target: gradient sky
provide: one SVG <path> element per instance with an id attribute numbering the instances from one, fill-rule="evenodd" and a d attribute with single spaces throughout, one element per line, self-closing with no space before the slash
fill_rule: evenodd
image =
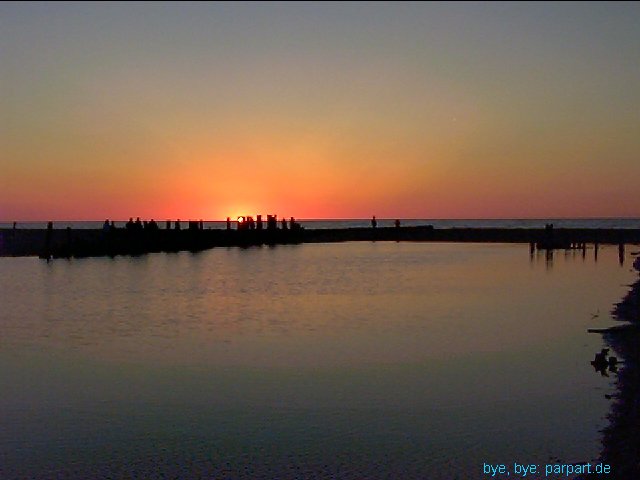
<path id="1" fill-rule="evenodd" d="M 371 215 L 394 218 L 479 218 L 640 216 L 640 3 L 577 3 L 329 4 L 79 4 L 37 3 L 0 5 L 0 220 L 71 220 L 140 217 L 219 219 L 240 214 L 273 213 L 300 218 L 365 218 Z"/>

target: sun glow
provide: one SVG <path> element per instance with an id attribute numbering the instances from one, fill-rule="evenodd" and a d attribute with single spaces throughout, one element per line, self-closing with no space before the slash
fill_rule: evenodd
<path id="1" fill-rule="evenodd" d="M 639 216 L 640 139 L 635 128 L 640 97 L 636 70 L 631 68 L 640 38 L 637 6 L 629 4 L 601 11 L 548 5 L 550 21 L 535 25 L 539 6 L 477 15 L 487 7 L 477 4 L 453 8 L 423 4 L 383 10 L 363 5 L 355 19 L 343 13 L 350 6 L 332 5 L 321 15 L 310 15 L 313 8 L 291 9 L 292 21 L 272 26 L 286 18 L 286 10 L 212 4 L 202 7 L 216 14 L 186 15 L 178 22 L 165 7 L 149 6 L 145 13 L 176 34 L 168 50 L 152 28 L 138 28 L 132 11 L 86 5 L 87 15 L 56 8 L 55 21 L 41 22 L 48 9 L 37 5 L 10 5 L 1 11 L 0 44 L 12 46 L 2 54 L 10 74 L 2 80 L 0 127 L 0 220 L 87 220 L 134 217 L 172 219 L 236 220 L 240 216 L 275 214 L 280 218 L 410 218 L 513 218 Z M 583 35 L 604 12 L 616 27 L 616 35 Z M 516 44 L 505 47 L 503 39 L 512 37 L 514 25 L 521 26 Z M 463 10 L 478 20 L 475 28 L 468 29 Z M 216 38 L 204 33 L 209 20 L 216 26 Z M 333 33 L 330 41 L 316 37 L 325 27 Z M 386 14 L 396 19 L 371 29 Z M 482 62 L 467 61 L 476 58 L 491 58 L 491 69 Z M 233 22 L 234 29 L 218 28 L 218 22 Z M 247 32 L 246 41 L 236 42 L 239 31 Z M 433 46 L 415 51 L 415 44 Z M 532 76 L 531 64 L 541 67 Z"/>

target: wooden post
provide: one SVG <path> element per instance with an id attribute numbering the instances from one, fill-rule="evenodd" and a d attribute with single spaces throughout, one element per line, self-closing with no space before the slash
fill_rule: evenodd
<path id="1" fill-rule="evenodd" d="M 620 243 L 618 247 L 619 261 L 620 266 L 622 266 L 624 263 L 625 249 L 624 243 Z"/>

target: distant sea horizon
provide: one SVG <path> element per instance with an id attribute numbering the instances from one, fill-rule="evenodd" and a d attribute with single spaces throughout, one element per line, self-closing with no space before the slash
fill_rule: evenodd
<path id="1" fill-rule="evenodd" d="M 548 223 L 553 223 L 556 228 L 604 228 L 627 229 L 640 229 L 640 217 L 586 217 L 564 218 L 553 217 L 543 218 L 519 218 L 456 219 L 400 218 L 401 226 L 407 226 L 432 225 L 436 228 L 542 228 Z M 302 226 L 309 229 L 349 228 L 370 227 L 371 218 L 351 219 L 310 219 L 294 217 Z M 53 220 L 54 229 L 65 229 L 69 227 L 75 229 L 99 229 L 104 224 L 104 220 Z M 24 221 L 16 220 L 16 228 L 29 229 L 42 229 L 47 227 L 47 221 Z M 226 220 L 203 220 L 204 229 L 226 229 Z M 376 217 L 378 227 L 393 226 L 396 218 L 380 218 Z M 0 221 L 0 228 L 13 228 L 13 221 Z M 128 219 L 108 219 L 114 221 L 116 226 L 123 227 Z M 165 222 L 170 219 L 155 218 L 161 228 L 165 228 Z M 189 219 L 180 219 L 182 224 L 186 227 L 188 220 L 201 220 L 193 218 Z M 178 219 L 171 218 L 172 224 Z M 143 220 L 150 220 L 150 218 L 140 218 Z M 291 217 L 278 217 L 287 219 Z M 265 214 L 262 220 L 266 220 Z"/>

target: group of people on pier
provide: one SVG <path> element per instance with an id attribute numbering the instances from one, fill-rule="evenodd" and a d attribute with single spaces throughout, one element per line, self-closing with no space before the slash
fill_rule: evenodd
<path id="1" fill-rule="evenodd" d="M 285 217 L 278 221 L 276 215 L 268 215 L 265 223 L 262 219 L 262 215 L 257 215 L 255 221 L 252 216 L 242 216 L 237 218 L 237 230 L 241 231 L 246 230 L 263 230 L 266 223 L 266 230 L 277 230 L 279 223 L 282 230 L 298 230 L 302 229 L 300 223 L 296 222 L 294 217 L 290 217 L 288 222 Z M 124 226 L 125 230 L 133 232 L 148 231 L 156 231 L 160 229 L 158 223 L 153 219 L 147 221 L 137 217 L 135 222 L 131 216 Z M 176 221 L 166 220 L 165 229 L 169 230 L 173 229 L 178 230 L 182 230 L 181 220 L 177 219 Z M 188 230 L 204 230 L 204 224 L 203 220 L 195 221 L 190 220 L 188 223 Z M 109 232 L 118 229 L 114 221 L 106 219 L 103 224 L 103 232 Z M 226 229 L 231 231 L 233 222 L 230 217 L 226 217 Z M 376 217 L 374 215 L 371 220 L 371 227 L 376 228 L 378 224 Z M 400 220 L 395 220 L 394 224 L 396 228 L 400 228 Z M 547 225 L 545 229 L 549 230 L 552 226 Z"/>
<path id="2" fill-rule="evenodd" d="M 156 221 L 152 218 L 148 223 L 146 220 L 142 221 L 138 216 L 135 223 L 131 217 L 125 225 L 125 229 L 131 231 L 154 230 L 158 230 L 159 227 Z M 105 221 L 105 225 L 108 223 Z"/>
<path id="3" fill-rule="evenodd" d="M 371 220 L 371 227 L 375 229 L 376 228 L 377 228 L 378 223 L 375 215 L 374 215 Z M 399 218 L 394 221 L 394 226 L 399 229 L 401 224 Z"/>
<path id="4" fill-rule="evenodd" d="M 252 216 L 239 217 L 237 221 L 237 228 L 239 231 L 250 230 L 264 230 L 264 223 L 262 219 L 262 215 L 257 215 L 255 221 Z M 302 229 L 301 225 L 295 221 L 294 217 L 290 217 L 289 223 L 285 218 L 280 219 L 281 230 L 289 230 L 296 231 Z M 266 231 L 273 231 L 278 229 L 278 224 L 277 215 L 267 215 L 266 224 Z M 227 230 L 231 230 L 231 222 L 230 217 L 227 217 Z"/>
<path id="5" fill-rule="evenodd" d="M 124 229 L 131 232 L 152 231 L 156 231 L 160 229 L 158 223 L 153 219 L 147 221 L 137 217 L 135 222 L 131 216 L 126 223 Z M 282 230 L 299 230 L 303 228 L 292 216 L 288 222 L 284 217 L 278 222 L 276 215 L 267 215 L 266 226 L 266 230 L 277 230 L 279 222 Z M 236 222 L 238 231 L 247 230 L 264 230 L 264 224 L 261 215 L 257 215 L 255 220 L 250 216 L 239 217 Z M 182 230 L 181 220 L 177 219 L 176 221 L 166 220 L 165 230 Z M 204 220 L 194 221 L 190 220 L 188 223 L 188 230 L 204 230 Z M 103 224 L 102 231 L 109 232 L 119 229 L 114 222 L 106 219 Z M 227 216 L 226 223 L 226 229 L 231 231 L 233 222 Z"/>
<path id="6" fill-rule="evenodd" d="M 132 216 L 126 223 L 124 227 L 125 230 L 133 232 L 146 231 L 156 231 L 160 229 L 159 225 L 153 218 L 149 221 L 140 219 L 140 216 L 134 221 Z M 188 223 L 188 230 L 204 230 L 204 220 L 194 221 L 189 220 Z M 178 230 L 182 229 L 181 221 L 178 219 L 174 222 L 167 220 L 165 226 L 165 230 L 171 230 L 173 225 L 173 229 Z M 103 224 L 103 231 L 107 232 L 119 229 L 112 220 L 106 219 Z"/>

